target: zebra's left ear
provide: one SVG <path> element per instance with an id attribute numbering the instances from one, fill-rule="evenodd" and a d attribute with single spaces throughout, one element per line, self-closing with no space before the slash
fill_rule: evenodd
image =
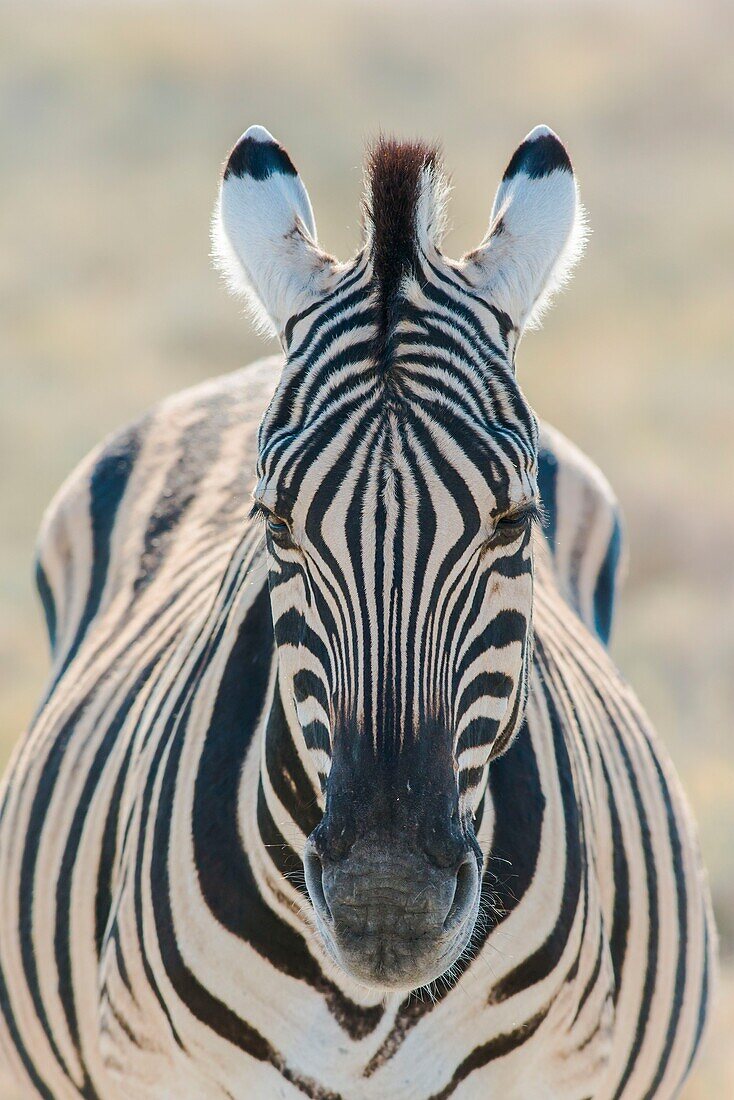
<path id="1" fill-rule="evenodd" d="M 515 152 L 504 174 L 495 198 L 488 232 L 479 248 L 465 257 L 463 263 L 465 273 L 480 292 L 506 313 L 519 331 L 540 317 L 555 291 L 565 283 L 583 250 L 586 237 L 583 209 L 579 201 L 576 181 L 569 156 L 557 136 L 547 127 L 541 125 L 532 130 Z"/>
<path id="2" fill-rule="evenodd" d="M 324 295 L 337 263 L 317 245 L 315 221 L 307 191 L 286 150 L 262 126 L 252 126 L 241 137 L 231 152 L 224 170 L 212 225 L 213 256 L 234 292 L 244 294 L 261 328 L 280 335 L 290 317 Z"/>

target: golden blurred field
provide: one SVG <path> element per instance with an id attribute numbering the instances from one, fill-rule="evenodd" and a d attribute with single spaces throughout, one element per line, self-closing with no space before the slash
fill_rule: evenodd
<path id="1" fill-rule="evenodd" d="M 0 8 L 0 599 L 0 768 L 32 713 L 46 673 L 46 647 L 31 581 L 31 549 L 43 509 L 60 482 L 96 440 L 165 393 L 243 364 L 263 347 L 208 265 L 208 224 L 221 160 L 242 129 L 260 121 L 286 144 L 308 184 L 325 246 L 343 256 L 357 245 L 362 140 L 380 129 L 441 139 L 455 184 L 448 251 L 457 253 L 479 242 L 503 166 L 519 140 L 538 121 L 553 125 L 571 149 L 594 233 L 577 277 L 540 332 L 528 335 L 519 356 L 521 376 L 536 410 L 562 428 L 599 462 L 619 493 L 627 518 L 630 565 L 613 648 L 674 755 L 698 817 L 726 960 L 734 949 L 734 445 L 734 7 L 729 3 L 481 2 L 477 1 L 146 4 L 111 1 L 96 5 L 3 4 Z M 716 1019 L 684 1100 L 734 1096 L 734 968 L 726 969 Z M 16 1096 L 0 1078 L 0 1100 Z"/>

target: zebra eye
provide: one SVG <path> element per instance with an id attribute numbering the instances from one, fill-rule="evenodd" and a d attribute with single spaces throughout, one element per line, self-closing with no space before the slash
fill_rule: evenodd
<path id="1" fill-rule="evenodd" d="M 277 539 L 288 539 L 290 536 L 290 528 L 287 522 L 274 514 L 269 514 L 267 520 L 267 524 L 270 534 Z"/>
<path id="2" fill-rule="evenodd" d="M 516 539 L 526 532 L 532 523 L 538 516 L 538 511 L 536 505 L 531 503 L 522 507 L 516 511 L 497 518 L 491 539 L 494 543 L 501 544 L 509 543 Z"/>
<path id="3" fill-rule="evenodd" d="M 261 501 L 256 498 L 249 516 L 253 519 L 257 519 L 265 523 L 268 532 L 273 540 L 281 546 L 288 547 L 292 545 L 292 536 L 290 523 L 273 512 Z"/>

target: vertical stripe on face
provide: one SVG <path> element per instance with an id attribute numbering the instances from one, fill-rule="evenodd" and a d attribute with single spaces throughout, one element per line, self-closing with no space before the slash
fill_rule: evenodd
<path id="1" fill-rule="evenodd" d="M 470 810 L 484 783 L 486 764 L 494 748 L 507 746 L 522 717 L 532 610 L 531 521 L 518 514 L 535 500 L 537 426 L 515 380 L 505 332 L 490 310 L 481 308 L 447 267 L 441 271 L 424 256 L 403 282 L 393 311 L 389 363 L 374 361 L 380 318 L 373 260 L 360 256 L 322 307 L 291 320 L 288 363 L 260 430 L 258 502 L 282 524 L 270 522 L 271 595 L 282 669 L 294 692 L 301 725 L 325 783 L 336 745 L 347 737 L 367 741 L 378 758 L 392 759 L 423 737 L 441 738 L 452 746 L 463 801 Z"/>

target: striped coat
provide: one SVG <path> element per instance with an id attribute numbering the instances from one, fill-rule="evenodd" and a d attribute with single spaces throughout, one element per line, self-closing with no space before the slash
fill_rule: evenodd
<path id="1" fill-rule="evenodd" d="M 277 383 L 280 363 L 271 359 L 169 399 L 89 456 L 63 488 L 45 518 L 38 556 L 38 582 L 47 617 L 53 660 L 49 688 L 5 778 L 0 815 L 0 1047 L 30 1094 L 55 1100 L 268 1098 L 458 1100 L 491 1096 L 608 1100 L 674 1097 L 699 1045 L 711 992 L 713 937 L 708 896 L 686 803 L 666 755 L 606 650 L 620 559 L 620 521 L 611 491 L 595 467 L 556 431 L 541 426 L 538 481 L 545 513 L 534 543 L 534 638 L 524 719 L 506 751 L 492 760 L 473 826 L 483 858 L 480 914 L 470 944 L 447 978 L 409 996 L 368 987 L 352 979 L 323 949 L 303 878 L 304 850 L 323 813 L 323 791 L 302 737 L 293 694 L 284 688 L 273 630 L 262 525 L 251 513 L 259 422 Z"/>

